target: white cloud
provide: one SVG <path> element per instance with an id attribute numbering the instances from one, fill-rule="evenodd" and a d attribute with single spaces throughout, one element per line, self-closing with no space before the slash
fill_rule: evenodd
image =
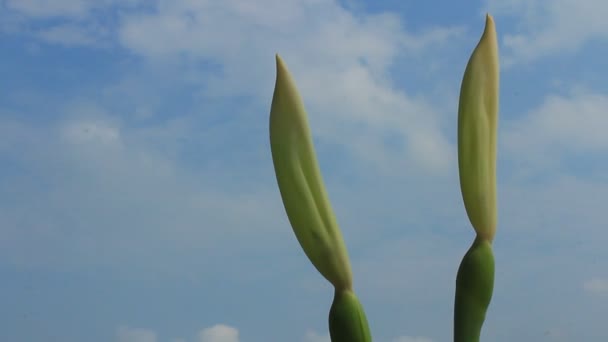
<path id="1" fill-rule="evenodd" d="M 510 160 L 528 164 L 532 166 L 547 166 L 571 155 L 587 155 L 597 152 L 604 152 L 608 150 L 608 137 L 605 133 L 605 127 L 608 127 L 608 117 L 606 113 L 608 106 L 608 95 L 589 91 L 579 90 L 567 95 L 548 95 L 539 107 L 533 109 L 519 119 L 506 122 L 500 136 L 501 144 L 511 156 Z"/>
<path id="2" fill-rule="evenodd" d="M 575 52 L 593 39 L 608 39 L 608 23 L 605 19 L 608 15 L 608 2 L 601 0 L 555 0 L 551 1 L 541 0 L 487 0 L 488 11 L 497 14 L 513 15 L 518 21 L 518 33 L 509 33 L 502 36 L 503 44 L 507 49 L 507 58 L 503 60 L 504 65 L 529 62 L 545 56 L 566 52 Z"/>
<path id="3" fill-rule="evenodd" d="M 221 324 L 218 324 L 211 327 L 203 329 L 198 335 L 197 342 L 239 342 L 239 332 L 236 328 Z M 125 326 L 117 328 L 117 342 L 157 342 L 158 340 L 156 332 L 147 329 L 124 327 Z M 170 342 L 186 342 L 186 340 L 181 338 L 173 338 Z"/>
<path id="4" fill-rule="evenodd" d="M 433 341 L 429 338 L 425 337 L 414 337 L 406 336 L 402 336 L 393 340 L 392 342 L 431 342 Z"/>
<path id="5" fill-rule="evenodd" d="M 86 13 L 94 1 L 80 0 L 61 0 L 55 1 L 33 0 L 6 0 L 6 6 L 10 9 L 15 10 L 27 15 L 36 17 L 57 16 L 80 16 Z"/>
<path id="6" fill-rule="evenodd" d="M 38 0 L 5 0 L 4 7 L 8 10 L 0 12 L 0 28 L 4 33 L 21 34 L 38 39 L 50 44 L 55 44 L 70 47 L 83 46 L 87 47 L 104 48 L 112 45 L 112 40 L 116 29 L 111 21 L 101 19 L 104 15 L 113 16 L 112 11 L 119 10 L 124 13 L 138 8 L 141 0 L 60 0 L 53 1 Z M 48 19 L 62 19 L 49 21 Z M 100 16 L 102 12 L 107 12 Z"/>
<path id="7" fill-rule="evenodd" d="M 453 162 L 453 148 L 442 132 L 439 108 L 422 97 L 411 96 L 395 88 L 389 68 L 397 61 L 418 61 L 422 58 L 429 66 L 432 62 L 429 53 L 439 49 L 455 37 L 462 35 L 463 29 L 456 27 L 431 27 L 415 34 L 406 30 L 399 16 L 390 13 L 370 14 L 356 14 L 344 8 L 336 0 L 292 1 L 263 0 L 254 6 L 242 1 L 201 2 L 186 0 L 166 1 L 150 4 L 156 11 L 136 12 L 138 0 L 123 2 L 116 1 L 62 0 L 51 3 L 39 0 L 9 1 L 6 7 L 32 18 L 66 17 L 68 21 L 31 31 L 30 25 L 23 25 L 21 30 L 50 43 L 68 46 L 111 46 L 118 43 L 111 38 L 118 38 L 123 47 L 154 61 L 178 59 L 183 75 L 173 77 L 202 85 L 205 89 L 204 96 L 253 96 L 260 106 L 266 106 L 272 91 L 274 77 L 273 56 L 277 51 L 284 57 L 295 76 L 308 108 L 315 135 L 325 142 L 338 145 L 371 164 L 389 170 L 415 165 L 431 170 L 445 171 Z M 123 9 L 118 25 L 99 22 L 92 13 L 111 9 L 117 6 Z M 203 61 L 215 66 L 204 71 L 193 71 Z"/>
<path id="8" fill-rule="evenodd" d="M 239 342 L 239 333 L 236 328 L 221 324 L 219 324 L 202 330 L 199 334 L 199 342 Z"/>
<path id="9" fill-rule="evenodd" d="M 8 9 L 13 10 L 25 15 L 36 18 L 55 17 L 79 18 L 81 19 L 95 9 L 106 7 L 110 5 L 132 6 L 142 1 L 140 0 L 57 0 L 52 1 L 42 0 L 5 0 L 5 5 Z"/>
<path id="10" fill-rule="evenodd" d="M 413 35 L 403 30 L 399 17 L 388 13 L 357 17 L 333 0 L 320 0 L 310 1 L 292 0 L 288 1 L 266 0 L 259 1 L 253 6 L 245 2 L 232 0 L 220 2 L 197 2 L 186 0 L 159 3 L 156 13 L 127 16 L 121 29 L 121 38 L 125 46 L 141 54 L 151 57 L 186 55 L 216 58 L 232 61 L 236 58 L 261 56 L 254 51 L 250 51 L 244 56 L 233 55 L 256 46 L 264 54 L 277 50 L 295 49 L 299 52 L 313 50 L 300 56 L 299 60 L 307 60 L 312 57 L 314 63 L 328 62 L 338 66 L 352 63 L 353 59 L 360 58 L 365 60 L 366 64 L 376 68 L 387 67 L 400 48 L 406 48 L 410 54 L 449 40 L 456 34 L 461 34 L 461 30 L 441 28 L 431 29 L 419 35 Z"/>
<path id="11" fill-rule="evenodd" d="M 63 129 L 63 137 L 69 142 L 74 144 L 91 143 L 95 143 L 107 145 L 118 144 L 120 143 L 120 132 L 118 127 L 113 126 L 107 122 L 99 121 L 75 121 L 65 123 Z"/>
<path id="12" fill-rule="evenodd" d="M 249 168 L 250 182 L 234 182 L 243 171 L 225 164 L 232 163 L 233 154 L 227 159 L 218 149 L 219 143 L 207 135 L 204 142 L 194 140 L 204 165 L 216 165 L 212 168 L 205 167 L 192 171 L 177 161 L 176 152 L 168 148 L 178 138 L 191 136 L 186 126 L 156 125 L 132 127 L 92 106 L 75 106 L 76 113 L 49 125 L 37 126 L 17 121 L 0 120 L 0 130 L 3 134 L 0 150 L 5 161 L 31 171 L 26 174 L 12 174 L 0 184 L 3 193 L 11 196 L 11 205 L 0 204 L 0 215 L 4 222 L 0 230 L 5 238 L 0 241 L 0 254 L 7 263 L 29 267 L 80 267 L 84 265 L 104 264 L 119 267 L 138 264 L 145 267 L 162 268 L 166 271 L 180 271 L 170 259 L 183 258 L 178 264 L 184 264 L 217 253 L 224 254 L 245 253 L 248 248 L 258 248 L 245 241 L 254 236 L 259 238 L 281 226 L 280 233 L 289 234 L 276 188 L 267 186 L 274 183 L 270 169 L 261 176 L 256 165 Z M 244 238 L 242 243 L 232 243 L 230 251 L 218 242 L 238 234 Z M 145 262 L 150 258 L 160 259 L 153 263 Z M 196 258 L 186 256 L 195 252 Z M 233 148 L 231 153 L 240 153 Z"/>
<path id="13" fill-rule="evenodd" d="M 600 295 L 608 295 L 608 279 L 604 278 L 595 278 L 589 280 L 585 282 L 583 286 L 584 290 L 593 294 Z"/>
<path id="14" fill-rule="evenodd" d="M 313 331 L 307 331 L 303 341 L 306 342 L 331 342 L 330 338 L 329 333 L 322 335 L 317 333 Z"/>
<path id="15" fill-rule="evenodd" d="M 72 24 L 64 24 L 62 25 L 53 26 L 47 29 L 41 30 L 38 32 L 38 36 L 43 40 L 47 42 L 67 46 L 88 46 L 90 47 L 99 46 L 100 41 L 107 32 L 103 27 L 91 27 Z"/>
<path id="16" fill-rule="evenodd" d="M 270 0 L 251 6 L 239 1 L 199 2 L 181 0 L 170 2 L 161 2 L 155 13 L 125 16 L 120 31 L 121 43 L 127 48 L 154 61 L 164 61 L 180 58 L 181 63 L 202 60 L 217 64 L 220 71 L 206 75 L 206 96 L 251 95 L 266 106 L 274 81 L 274 53 L 279 51 L 294 74 L 308 109 L 315 134 L 328 142 L 341 145 L 360 157 L 389 162 L 394 159 L 413 159 L 417 164 L 430 169 L 442 169 L 451 163 L 451 147 L 441 130 L 438 110 L 423 99 L 409 96 L 394 87 L 389 70 L 397 57 L 406 58 L 423 55 L 462 32 L 458 29 L 436 28 L 417 36 L 405 31 L 398 16 L 389 13 L 356 16 L 332 0 L 278 2 Z M 397 147 L 388 147 L 384 140 L 394 136 Z"/>
<path id="17" fill-rule="evenodd" d="M 157 342 L 157 337 L 156 333 L 150 330 L 146 329 L 125 327 L 120 327 L 117 331 L 117 342 Z"/>

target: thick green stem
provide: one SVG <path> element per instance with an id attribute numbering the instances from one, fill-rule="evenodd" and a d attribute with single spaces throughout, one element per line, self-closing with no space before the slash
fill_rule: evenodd
<path id="1" fill-rule="evenodd" d="M 470 248 L 465 255 L 460 265 L 457 276 L 456 287 L 454 317 L 454 342 L 479 342 L 482 326 L 485 320 L 486 312 L 492 297 L 494 282 L 494 269 L 495 263 L 491 243 L 477 237 Z"/>
<path id="2" fill-rule="evenodd" d="M 352 290 L 336 290 L 335 293 L 329 316 L 329 326 L 331 342 L 372 342 L 370 331 L 365 313 L 363 307 Z"/>

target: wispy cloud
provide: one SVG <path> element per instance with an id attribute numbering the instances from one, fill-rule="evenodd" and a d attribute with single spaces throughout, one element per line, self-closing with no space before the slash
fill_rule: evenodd
<path id="1" fill-rule="evenodd" d="M 608 150 L 608 140 L 603 128 L 608 126 L 608 116 L 605 115 L 605 111 L 608 106 L 608 96 L 591 90 L 585 91 L 576 91 L 568 96 L 548 95 L 540 106 L 533 109 L 520 120 L 516 121 L 509 126 L 506 138 L 510 147 L 522 149 L 528 148 L 536 154 L 541 154 L 550 150 L 554 153 L 559 152 L 573 152 L 586 153 L 592 151 L 603 151 Z"/>
<path id="2" fill-rule="evenodd" d="M 38 31 L 37 34 L 43 41 L 53 44 L 63 45 L 69 47 L 76 46 L 101 47 L 105 38 L 106 38 L 107 32 L 103 27 L 84 27 L 73 24 L 65 24 L 61 25 L 53 26 L 45 30 Z"/>
<path id="3" fill-rule="evenodd" d="M 506 57 L 504 61 L 505 65 L 533 62 L 544 57 L 575 53 L 591 41 L 595 39 L 608 40 L 608 24 L 604 18 L 608 15 L 608 4 L 601 0 L 561 0 L 555 1 L 533 0 L 529 1 L 521 0 L 510 0 L 506 1 L 492 0 L 486 0 L 487 10 L 497 14 L 514 17 L 517 23 L 517 33 L 508 33 L 503 36 L 503 45 L 507 48 Z"/>
<path id="4" fill-rule="evenodd" d="M 316 135 L 328 143 L 338 145 L 370 163 L 386 165 L 395 160 L 404 160 L 429 170 L 445 170 L 452 161 L 452 147 L 446 137 L 439 119 L 442 113 L 434 103 L 423 97 L 408 94 L 398 89 L 391 74 L 391 68 L 398 58 L 415 63 L 422 60 L 432 63 L 434 54 L 465 32 L 461 27 L 434 27 L 417 34 L 408 31 L 399 17 L 390 13 L 355 15 L 332 0 L 279 2 L 271 0 L 251 6 L 239 1 L 194 3 L 190 1 L 158 2 L 150 10 L 142 13 L 129 10 L 138 6 L 137 0 L 119 4 L 126 9 L 119 19 L 103 22 L 88 17 L 95 11 L 111 9 L 118 4 L 113 1 L 94 3 L 80 0 L 60 1 L 51 5 L 38 1 L 31 0 L 24 2 L 8 2 L 7 7 L 31 18 L 65 17 L 65 22 L 47 25 L 31 33 L 46 42 L 69 46 L 113 46 L 119 42 L 126 49 L 146 58 L 149 62 L 181 65 L 174 80 L 192 78 L 192 69 L 186 66 L 207 63 L 217 72 L 198 73 L 198 83 L 207 98 L 214 96 L 233 97 L 252 96 L 258 104 L 264 104 L 272 89 L 274 70 L 272 65 L 274 52 L 282 53 L 294 73 L 309 110 Z M 401 164 L 386 167 L 391 169 Z"/>
<path id="5" fill-rule="evenodd" d="M 583 288 L 588 292 L 597 295 L 608 295 L 608 279 L 602 278 L 596 278 L 588 280 L 584 283 Z"/>
<path id="6" fill-rule="evenodd" d="M 425 337 L 417 337 L 401 336 L 403 337 L 399 337 L 393 340 L 393 342 L 431 342 L 433 341 L 429 338 Z"/>
<path id="7" fill-rule="evenodd" d="M 222 324 L 217 324 L 201 330 L 197 335 L 196 342 L 238 342 L 240 341 L 238 329 L 228 325 Z M 157 332 L 149 329 L 137 328 L 122 326 L 117 329 L 117 342 L 158 342 Z M 173 338 L 170 342 L 185 342 L 188 340 L 181 338 Z"/>
<path id="8" fill-rule="evenodd" d="M 501 144 L 510 161 L 517 164 L 519 168 L 518 172 L 530 172 L 538 174 L 532 170 L 544 170 L 551 169 L 571 173 L 573 164 L 569 162 L 574 159 L 583 160 L 608 151 L 608 140 L 603 128 L 608 126 L 608 118 L 605 114 L 608 103 L 608 95 L 589 89 L 576 89 L 565 95 L 548 94 L 540 105 L 517 119 L 513 119 L 505 122 L 501 138 Z"/>
<path id="9" fill-rule="evenodd" d="M 23 265 L 45 265 L 124 264 L 128 260 L 136 261 L 159 249 L 150 247 L 159 243 L 154 241 L 164 236 L 162 244 L 165 251 L 193 251 L 206 244 L 211 252 L 214 239 L 228 236 L 239 230 L 246 234 L 255 234 L 246 227 L 253 224 L 266 228 L 256 231 L 260 234 L 273 229 L 281 218 L 278 198 L 270 197 L 271 192 L 255 185 L 246 191 L 227 191 L 231 174 L 218 175 L 214 171 L 190 173 L 177 166 L 171 156 L 153 149 L 147 142 L 149 138 L 146 128 L 136 129 L 123 125 L 121 120 L 92 105 L 80 106 L 72 107 L 79 114 L 75 116 L 68 115 L 50 127 L 0 120 L 0 131 L 7 133 L 0 148 L 4 159 L 28 169 L 36 175 L 34 184 L 27 176 L 9 175 L 0 185 L 6 194 L 14 194 L 11 207 L 3 206 L 0 210 L 4 222 L 3 229 L 7 234 L 1 242 L 3 256 L 13 263 Z M 34 253 L 21 253 L 25 246 Z M 169 135 L 164 138 L 171 140 L 175 136 Z M 218 230 L 213 227 L 232 227 Z M 242 221 L 246 216 L 247 225 Z"/>
<path id="10" fill-rule="evenodd" d="M 308 331 L 305 336 L 303 340 L 305 342 L 332 342 L 328 333 L 323 335 L 317 333 L 313 331 Z"/>
<path id="11" fill-rule="evenodd" d="M 239 332 L 236 328 L 222 324 L 218 324 L 203 330 L 199 333 L 199 342 L 239 342 Z"/>
<path id="12" fill-rule="evenodd" d="M 4 0 L 4 6 L 8 9 L 35 19 L 56 17 L 78 19 L 82 19 L 90 14 L 94 10 L 107 8 L 118 5 L 125 7 L 137 5 L 142 0 L 127 0 L 123 1 L 115 0 L 103 0 L 99 1 L 81 0 L 59 0 L 50 2 L 43 0 Z"/>
<path id="13" fill-rule="evenodd" d="M 424 54 L 427 49 L 435 49 L 462 31 L 442 28 L 418 36 L 408 33 L 403 27 L 398 17 L 390 14 L 369 15 L 358 17 L 339 6 L 335 1 L 325 0 L 312 3 L 296 1 L 276 3 L 272 1 L 252 7 L 241 2 L 207 3 L 195 5 L 185 1 L 166 3 L 151 14 L 126 17 L 120 30 L 121 42 L 127 48 L 154 61 L 180 57 L 182 61 L 200 59 L 218 64 L 221 71 L 208 80 L 209 91 L 224 95 L 237 94 L 266 98 L 271 91 L 274 70 L 272 66 L 274 52 L 281 53 L 294 73 L 314 123 L 316 134 L 326 140 L 343 146 L 363 158 L 377 157 L 386 162 L 394 155 L 401 159 L 411 156 L 418 165 L 430 168 L 445 168 L 451 159 L 450 146 L 441 130 L 436 109 L 428 102 L 408 95 L 396 89 L 391 80 L 389 69 L 397 56 L 412 54 Z M 387 154 L 390 149 L 385 142 L 391 136 L 398 146 L 394 154 Z M 261 67 L 250 68 L 253 64 Z"/>
<path id="14" fill-rule="evenodd" d="M 117 342 L 157 342 L 157 334 L 153 331 L 147 329 L 124 327 L 120 327 L 117 331 Z"/>

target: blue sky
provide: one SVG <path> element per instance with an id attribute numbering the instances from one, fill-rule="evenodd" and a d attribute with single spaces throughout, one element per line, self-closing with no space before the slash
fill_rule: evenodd
<path id="1" fill-rule="evenodd" d="M 456 6 L 453 1 L 275 0 L 242 1 L 144 0 L 0 0 L 0 165 L 0 341 L 124 342 L 251 342 L 282 341 L 327 342 L 327 315 L 333 294 L 331 286 L 316 272 L 299 247 L 286 218 L 274 176 L 268 140 L 268 119 L 275 75 L 274 54 L 279 52 L 290 68 L 306 104 L 324 180 L 350 253 L 356 291 L 365 308 L 375 342 L 437 342 L 451 340 L 455 270 L 474 237 L 459 192 L 455 140 L 458 90 L 466 62 L 483 29 L 485 12 L 494 15 L 500 44 L 501 74 L 498 177 L 499 223 L 495 241 L 496 285 L 482 336 L 485 341 L 606 341 L 608 337 L 608 259 L 605 209 L 608 202 L 608 134 L 608 44 L 608 4 L 599 0 L 483 0 Z"/>

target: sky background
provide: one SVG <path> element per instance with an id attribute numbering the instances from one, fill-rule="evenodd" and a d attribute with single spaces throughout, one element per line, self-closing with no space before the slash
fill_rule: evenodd
<path id="1" fill-rule="evenodd" d="M 483 341 L 608 341 L 608 235 L 606 214 L 608 199 L 608 2 L 601 0 L 487 0 L 483 1 L 319 0 L 0 0 L 0 340 L 10 342 L 263 342 L 273 341 L 328 342 L 327 317 L 334 292 L 307 260 L 288 224 L 276 183 L 269 146 L 268 121 L 275 76 L 275 52 L 281 55 L 293 74 L 306 105 L 322 173 L 351 257 L 355 289 L 365 308 L 375 342 L 441 342 L 451 340 L 454 287 L 457 268 L 474 235 L 463 207 L 458 181 L 455 140 L 459 86 L 465 65 L 483 30 L 485 12 L 493 14 L 499 36 L 501 72 L 498 168 L 499 227 L 495 241 L 496 283 L 482 336 Z"/>

